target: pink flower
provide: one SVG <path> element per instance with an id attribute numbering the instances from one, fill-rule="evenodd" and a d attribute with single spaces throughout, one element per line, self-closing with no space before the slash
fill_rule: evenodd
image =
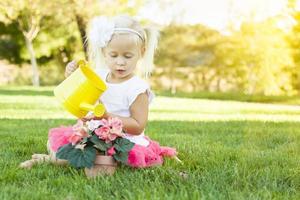
<path id="1" fill-rule="evenodd" d="M 112 132 L 117 133 L 121 133 L 122 131 L 122 126 L 123 128 L 122 121 L 120 119 L 115 117 L 116 118 L 110 118 L 109 120 L 109 124 L 112 130 Z"/>
<path id="2" fill-rule="evenodd" d="M 95 133 L 100 139 L 105 140 L 106 143 L 108 143 L 115 140 L 118 137 L 124 137 L 124 135 L 122 131 L 122 122 L 120 119 L 116 118 L 109 118 L 108 120 L 104 119 L 101 120 L 102 124 L 103 125 L 99 128 L 95 130 Z"/>
<path id="3" fill-rule="evenodd" d="M 121 131 L 123 130 L 119 131 L 117 129 L 117 131 L 112 129 L 111 132 L 111 134 L 117 135 L 117 137 L 125 137 L 125 134 Z"/>
<path id="4" fill-rule="evenodd" d="M 95 134 L 98 136 L 99 136 L 100 139 L 107 140 L 108 138 L 109 133 L 110 129 L 108 126 L 103 126 L 95 130 Z"/>
<path id="5" fill-rule="evenodd" d="M 72 134 L 68 140 L 68 141 L 72 143 L 72 145 L 76 144 L 81 140 L 83 140 L 81 139 L 89 136 L 87 132 L 84 131 L 86 130 L 81 129 L 80 131 L 74 132 Z"/>
<path id="6" fill-rule="evenodd" d="M 118 136 L 118 135 L 111 133 L 108 135 L 108 141 L 109 139 L 108 143 L 110 141 L 114 141 Z"/>
<path id="7" fill-rule="evenodd" d="M 74 145 L 78 143 L 82 138 L 83 137 L 79 137 L 81 136 L 75 134 L 74 132 L 69 139 L 67 140 L 73 144 L 71 145 Z"/>
<path id="8" fill-rule="evenodd" d="M 109 121 L 105 119 L 100 120 L 102 121 L 102 125 L 105 126 L 109 127 L 110 125 Z"/>
<path id="9" fill-rule="evenodd" d="M 111 156 L 115 154 L 116 153 L 114 147 L 112 146 L 107 152 L 109 156 Z"/>
<path id="10" fill-rule="evenodd" d="M 72 129 L 75 131 L 79 130 L 84 127 L 84 122 L 80 120 L 78 120 L 76 124 L 72 126 Z"/>
<path id="11" fill-rule="evenodd" d="M 83 139 L 81 138 L 87 137 L 89 136 L 87 132 L 87 128 L 85 127 L 83 122 L 80 120 L 78 120 L 76 124 L 72 127 L 73 132 L 69 138 L 68 141 L 72 143 L 72 145 L 74 145 L 81 141 Z"/>

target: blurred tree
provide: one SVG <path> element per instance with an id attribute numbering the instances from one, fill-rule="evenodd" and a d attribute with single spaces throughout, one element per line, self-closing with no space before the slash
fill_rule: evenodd
<path id="1" fill-rule="evenodd" d="M 165 72 L 170 77 L 171 83 L 170 89 L 174 94 L 176 91 L 175 81 L 181 76 L 182 77 L 181 73 L 178 72 L 178 68 L 188 67 L 192 67 L 205 66 L 209 65 L 213 58 L 213 50 L 218 42 L 220 35 L 217 31 L 213 30 L 201 25 L 188 26 L 170 24 L 162 30 L 158 51 L 156 58 L 156 64 L 165 68 Z M 198 70 L 198 74 L 202 72 Z"/>
<path id="2" fill-rule="evenodd" d="M 7 58 L 12 61 L 21 62 L 29 57 L 32 67 L 33 74 L 32 81 L 34 85 L 39 85 L 39 70 L 37 64 L 37 58 L 40 63 L 51 62 L 54 58 L 60 60 L 64 63 L 68 61 L 71 57 L 83 57 L 80 54 L 83 48 L 85 54 L 83 54 L 87 59 L 85 40 L 87 23 L 90 18 L 96 15 L 113 15 L 122 12 L 131 15 L 136 14 L 143 1 L 139 0 L 135 1 L 123 0 L 106 1 L 90 0 L 56 0 L 50 1 L 34 0 L 16 0 L 18 1 L 3 0 L 0 4 L 0 29 L 1 34 L 6 36 L 0 38 L 0 43 L 5 44 L 0 48 L 1 56 Z M 15 37 L 20 37 L 20 34 L 14 34 L 19 32 L 23 36 L 24 43 Z M 13 49 L 9 55 L 4 48 L 4 47 Z M 80 48 L 77 41 L 81 41 Z M 27 49 L 24 51 L 24 45 Z"/>
<path id="3" fill-rule="evenodd" d="M 255 94 L 259 93 L 267 95 L 295 94 L 295 90 L 291 80 L 295 69 L 291 57 L 291 51 L 286 39 L 286 33 L 277 26 L 277 17 L 258 23 L 243 23 L 241 29 L 236 31 L 232 31 L 232 35 L 222 35 L 215 31 L 200 25 L 190 26 L 171 25 L 163 29 L 158 52 L 156 59 L 156 65 L 165 67 L 165 72 L 172 82 L 170 90 L 175 93 L 176 84 L 175 86 L 176 79 L 183 79 L 188 83 L 193 84 L 194 89 L 201 88 L 205 90 L 225 91 L 232 90 L 249 94 Z M 188 76 L 183 76 L 178 68 L 187 67 L 186 70 L 190 70 L 190 73 L 198 73 Z M 202 84 L 202 87 L 195 87 L 198 84 Z M 192 77 L 195 81 L 189 80 Z"/>
<path id="4" fill-rule="evenodd" d="M 16 23 L 7 24 L 7 25 L 2 22 L 0 22 L 0 59 L 5 59 L 12 63 L 19 64 L 20 64 L 24 61 L 21 56 L 20 54 L 22 46 L 24 46 L 24 41 L 22 33 L 18 30 L 17 25 Z"/>
<path id="5" fill-rule="evenodd" d="M 291 79 L 293 70 L 293 62 L 290 55 L 290 49 L 286 39 L 286 35 L 282 30 L 277 27 L 275 18 L 259 23 L 246 23 L 242 24 L 241 30 L 236 32 L 218 45 L 214 53 L 216 56 L 211 66 L 217 69 L 218 79 L 225 78 L 227 82 L 231 82 L 242 89 L 246 93 L 251 94 L 260 93 L 266 95 L 272 95 L 293 94 L 295 91 L 293 87 Z"/>
<path id="6" fill-rule="evenodd" d="M 246 41 L 248 41 L 248 46 L 250 51 L 245 58 L 249 58 L 251 56 L 256 58 L 257 63 L 251 67 L 248 65 L 248 85 L 245 90 L 249 93 L 262 93 L 266 95 L 282 95 L 286 94 L 291 95 L 296 93 L 292 81 L 292 76 L 294 69 L 294 64 L 291 55 L 291 51 L 286 39 L 287 34 L 277 26 L 278 19 L 274 17 L 263 22 L 248 26 L 243 26 L 242 33 Z"/>
<path id="7" fill-rule="evenodd" d="M 300 91 L 300 48 L 299 50 L 300 42 L 300 13 L 299 9 L 296 9 L 296 5 L 297 1 L 295 0 L 289 0 L 288 8 L 289 13 L 292 18 L 294 22 L 292 29 L 288 38 L 289 43 L 291 47 L 294 64 L 295 66 L 292 80 L 293 82 L 294 87 L 299 91 Z"/>
<path id="8" fill-rule="evenodd" d="M 0 6 L 1 13 L 0 16 L 0 20 L 6 24 L 17 22 L 16 23 L 19 30 L 23 35 L 28 53 L 29 51 L 32 68 L 33 75 L 32 80 L 33 85 L 39 86 L 39 72 L 36 59 L 35 51 L 33 45 L 33 41 L 37 36 L 43 26 L 48 24 L 43 22 L 48 18 L 55 13 L 56 17 L 58 13 L 57 13 L 59 6 L 59 2 L 55 1 L 29 0 L 17 0 L 19 1 L 2 0 Z"/>

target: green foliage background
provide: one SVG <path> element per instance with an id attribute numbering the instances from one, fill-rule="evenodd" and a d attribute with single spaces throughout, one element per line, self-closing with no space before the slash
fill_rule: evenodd
<path id="1" fill-rule="evenodd" d="M 208 91 L 221 92 L 235 92 L 247 94 L 278 95 L 297 95 L 300 90 L 300 54 L 299 50 L 300 36 L 300 12 L 295 9 L 294 1 L 289 0 L 289 8 L 284 15 L 274 16 L 260 22 L 256 22 L 249 20 L 243 22 L 239 29 L 232 29 L 229 34 L 224 35 L 218 31 L 200 24 L 192 25 L 187 25 L 172 23 L 166 26 L 161 27 L 161 37 L 155 60 L 156 68 L 151 79 L 152 86 L 159 90 L 168 90 L 174 93 L 179 91 L 190 92 Z M 0 69 L 10 76 L 9 80 L 0 75 L 0 84 L 31 84 L 30 56 L 26 47 L 22 30 L 29 30 L 34 23 L 38 24 L 39 31 L 32 42 L 39 69 L 41 85 L 56 85 L 64 78 L 63 73 L 66 63 L 74 59 L 86 58 L 84 44 L 86 27 L 89 19 L 97 15 L 113 15 L 122 13 L 135 16 L 146 1 L 129 1 L 123 0 L 107 1 L 85 0 L 59 0 L 47 2 L 41 1 L 19 0 L 15 2 L 4 0 L 0 5 L 1 10 L 0 19 Z M 288 29 L 283 29 L 278 26 L 279 22 L 283 20 L 286 15 L 294 20 L 293 26 Z M 147 20 L 142 23 L 148 24 Z"/>

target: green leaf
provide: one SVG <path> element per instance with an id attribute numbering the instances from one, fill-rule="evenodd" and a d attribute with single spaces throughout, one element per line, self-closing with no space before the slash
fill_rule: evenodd
<path id="1" fill-rule="evenodd" d="M 133 148 L 134 144 L 135 143 L 133 143 L 127 139 L 125 138 L 118 138 L 115 143 L 114 146 L 115 147 L 117 151 L 126 152 L 128 152 Z"/>
<path id="2" fill-rule="evenodd" d="M 88 139 L 87 137 L 86 137 L 82 139 L 81 143 L 87 143 Z"/>
<path id="3" fill-rule="evenodd" d="M 69 154 L 74 148 L 75 150 L 75 146 L 74 146 L 70 143 L 65 145 L 61 147 L 60 147 L 56 153 L 56 158 L 61 159 L 69 160 L 68 159 Z"/>
<path id="4" fill-rule="evenodd" d="M 98 145 L 94 145 L 94 147 L 101 151 L 107 151 L 107 149 L 104 145 L 100 144 L 96 144 Z"/>
<path id="5" fill-rule="evenodd" d="M 125 164 L 127 163 L 128 159 L 128 153 L 126 152 L 118 152 L 118 153 L 113 155 L 113 156 L 115 159 L 116 160 Z"/>
<path id="6" fill-rule="evenodd" d="M 90 130 L 88 130 L 88 134 L 91 136 L 92 136 L 94 131 Z"/>
<path id="7" fill-rule="evenodd" d="M 93 135 L 90 139 L 90 141 L 95 145 L 93 146 L 101 151 L 105 151 L 106 152 L 111 146 L 112 148 L 112 143 L 110 142 L 111 143 L 106 143 L 106 142 L 100 139 L 99 139 L 97 135 Z"/>
<path id="8" fill-rule="evenodd" d="M 89 167 L 87 168 L 89 168 L 93 166 L 95 159 L 96 155 L 96 151 L 93 147 L 89 146 L 84 148 L 83 150 L 75 148 L 76 147 L 71 144 L 67 144 L 57 150 L 56 156 L 57 158 L 62 159 L 68 160 L 70 164 L 71 165 L 77 168 Z"/>
<path id="9" fill-rule="evenodd" d="M 92 147 L 87 147 L 83 150 L 74 148 L 73 151 L 72 149 L 68 155 L 68 160 L 70 164 L 71 165 L 77 168 L 85 168 L 83 167 L 91 168 L 94 164 L 94 163 L 96 156 L 96 149 L 95 149 Z"/>
<path id="10" fill-rule="evenodd" d="M 113 146 L 112 142 L 108 142 L 110 143 L 105 143 L 107 148 L 108 149 L 112 147 Z"/>
<path id="11" fill-rule="evenodd" d="M 94 144 L 95 148 L 99 149 L 101 151 L 107 151 L 107 147 L 106 143 L 102 140 L 99 139 L 97 135 L 93 135 L 90 139 L 90 141 Z"/>
<path id="12" fill-rule="evenodd" d="M 92 143 L 97 144 L 100 140 L 97 135 L 94 134 L 91 138 L 90 136 L 89 139 Z"/>

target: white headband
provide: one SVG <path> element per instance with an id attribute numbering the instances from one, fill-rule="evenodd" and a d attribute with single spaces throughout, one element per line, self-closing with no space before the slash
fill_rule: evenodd
<path id="1" fill-rule="evenodd" d="M 89 33 L 87 38 L 92 46 L 94 47 L 91 47 L 95 50 L 100 47 L 101 48 L 105 47 L 110 40 L 112 36 L 115 32 L 127 32 L 135 34 L 145 43 L 145 39 L 142 35 L 142 34 L 135 30 L 130 28 L 115 28 L 115 25 L 113 21 L 108 19 L 108 18 L 101 16 L 100 17 L 96 17 L 91 21 L 91 25 Z"/>
<path id="2" fill-rule="evenodd" d="M 121 32 L 128 32 L 133 33 L 139 36 L 139 37 L 144 43 L 144 37 L 137 31 L 133 29 L 127 28 L 114 28 L 114 32 L 120 31 Z"/>

